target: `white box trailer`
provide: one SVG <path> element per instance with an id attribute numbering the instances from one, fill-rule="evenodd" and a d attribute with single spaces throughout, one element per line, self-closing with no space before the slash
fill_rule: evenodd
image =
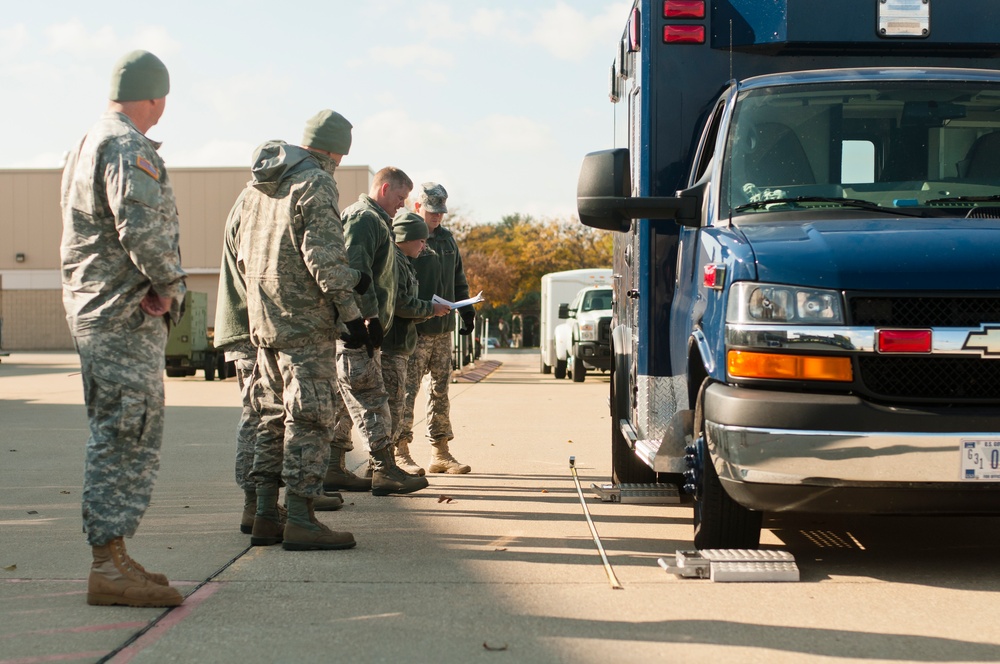
<path id="1" fill-rule="evenodd" d="M 564 303 L 568 304 L 583 287 L 612 284 L 612 268 L 589 268 L 550 273 L 543 275 L 541 279 L 540 346 L 540 371 L 545 374 L 551 373 L 555 360 L 555 343 L 554 330 L 560 323 L 558 316 L 559 305 Z"/>

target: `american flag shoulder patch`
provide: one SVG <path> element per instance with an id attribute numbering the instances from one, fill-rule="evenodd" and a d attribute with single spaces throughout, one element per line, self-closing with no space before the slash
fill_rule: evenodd
<path id="1" fill-rule="evenodd" d="M 156 180 L 159 180 L 160 173 L 158 169 L 148 160 L 141 156 L 138 156 L 136 162 L 136 166 L 141 170 L 145 172 Z"/>

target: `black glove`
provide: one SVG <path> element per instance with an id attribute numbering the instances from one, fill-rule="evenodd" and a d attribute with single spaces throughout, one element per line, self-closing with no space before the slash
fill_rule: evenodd
<path id="1" fill-rule="evenodd" d="M 463 323 L 462 327 L 458 330 L 460 335 L 470 335 L 474 331 L 476 314 L 474 310 L 464 310 L 460 312 Z"/>
<path id="2" fill-rule="evenodd" d="M 363 318 L 359 318 L 351 321 L 346 321 L 345 324 L 348 329 L 348 333 L 340 336 L 345 347 L 349 349 L 358 349 L 366 346 L 369 357 L 374 357 L 374 346 L 370 338 L 368 329 Z"/>
<path id="3" fill-rule="evenodd" d="M 376 348 L 380 348 L 384 339 L 384 331 L 378 318 L 372 318 L 368 320 L 368 332 L 372 345 Z"/>
<path id="4" fill-rule="evenodd" d="M 360 295 L 364 295 L 367 291 L 372 282 L 372 278 L 363 272 L 360 272 L 360 278 L 358 282 L 353 289 L 356 293 Z"/>

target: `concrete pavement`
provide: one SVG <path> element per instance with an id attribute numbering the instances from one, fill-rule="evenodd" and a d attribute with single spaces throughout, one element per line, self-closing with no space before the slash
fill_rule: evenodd
<path id="1" fill-rule="evenodd" d="M 240 398 L 234 380 L 167 379 L 168 416 L 161 471 L 150 508 L 128 551 L 147 568 L 166 573 L 188 599 L 174 611 L 85 605 L 89 551 L 80 532 L 79 506 L 86 421 L 75 355 L 13 353 L 0 367 L 0 664 L 58 661 L 91 662 L 470 662 L 746 661 L 785 662 L 845 660 L 982 662 L 1000 660 L 1000 624 L 995 619 L 1000 531 L 996 519 L 865 519 L 848 522 L 806 517 L 771 519 L 763 544 L 793 551 L 803 571 L 799 584 L 715 584 L 667 577 L 655 564 L 656 557 L 690 545 L 690 509 L 589 503 L 623 590 L 611 591 L 583 518 L 567 463 L 575 455 L 583 483 L 606 481 L 609 476 L 607 378 L 589 376 L 583 385 L 539 375 L 535 352 L 492 352 L 504 365 L 477 384 L 452 384 L 455 456 L 474 467 L 471 476 L 432 476 L 429 489 L 399 498 L 346 493 L 347 507 L 321 516 L 331 527 L 355 533 L 357 549 L 334 552 L 287 552 L 278 547 L 252 548 L 238 529 L 242 497 L 233 480 L 234 432 Z M 425 463 L 430 447 L 418 437 L 413 456 Z M 365 458 L 357 449 L 348 460 L 358 466 Z"/>

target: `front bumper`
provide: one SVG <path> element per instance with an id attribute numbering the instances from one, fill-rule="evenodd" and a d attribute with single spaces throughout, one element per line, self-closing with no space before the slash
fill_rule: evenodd
<path id="1" fill-rule="evenodd" d="M 876 405 L 853 396 L 765 391 L 715 384 L 706 389 L 704 405 L 706 440 L 721 481 L 734 500 L 752 509 L 775 511 L 857 512 L 868 513 L 1000 513 L 1000 481 L 961 481 L 961 440 L 969 438 L 1000 437 L 1000 408 L 898 408 Z"/>
<path id="2" fill-rule="evenodd" d="M 610 370 L 611 366 L 611 358 L 610 345 L 595 341 L 577 341 L 574 350 L 574 356 L 579 358 L 589 367 L 604 371 Z"/>

